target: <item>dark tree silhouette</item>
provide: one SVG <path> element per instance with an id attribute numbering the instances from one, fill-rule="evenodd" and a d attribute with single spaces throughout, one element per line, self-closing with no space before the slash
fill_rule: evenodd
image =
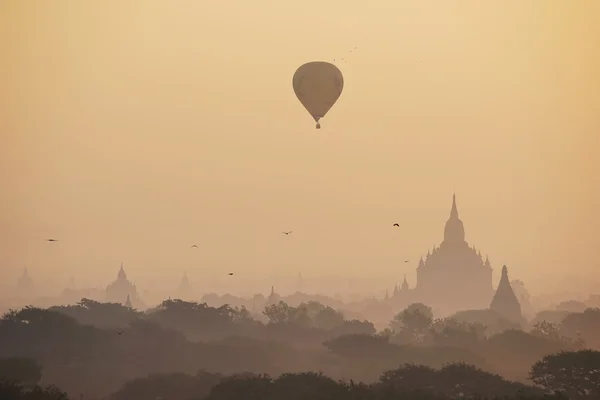
<path id="1" fill-rule="evenodd" d="M 573 399 L 586 398 L 600 399 L 600 352 L 592 350 L 582 350 L 574 352 L 562 352 L 555 354 L 545 356 L 531 367 L 530 378 L 533 382 L 547 389 L 555 391 L 564 392 Z"/>
<path id="2" fill-rule="evenodd" d="M 13 357 L 11 358 L 0 359 L 0 380 L 11 381 L 24 385 L 36 385 L 42 377 L 42 368 L 34 359 L 28 358 Z"/>
<path id="3" fill-rule="evenodd" d="M 433 314 L 431 308 L 421 303 L 413 303 L 395 316 L 390 325 L 397 339 L 401 343 L 424 343 L 428 341 L 429 337 L 429 330 L 433 321 Z"/>
<path id="4" fill-rule="evenodd" d="M 61 390 L 54 386 L 41 387 L 37 385 L 31 388 L 25 388 L 13 382 L 0 381 L 0 399 L 5 400 L 69 400 L 67 394 L 61 391 Z"/>
<path id="5" fill-rule="evenodd" d="M 72 306 L 56 306 L 49 309 L 51 311 L 56 311 L 67 315 L 73 318 L 83 325 L 92 325 L 100 328 L 117 329 L 127 326 L 135 320 L 144 316 L 143 313 L 133 310 L 118 303 L 103 303 L 84 298 L 80 302 Z"/>
<path id="6" fill-rule="evenodd" d="M 438 319 L 434 321 L 430 328 L 431 336 L 434 344 L 444 346 L 471 347 L 475 346 L 483 341 L 486 327 L 480 324 L 463 321 L 458 321 L 451 318 L 446 318 L 444 319 Z"/>
<path id="7" fill-rule="evenodd" d="M 218 384 L 222 378 L 220 375 L 201 372 L 194 376 L 192 376 L 181 373 L 151 375 L 146 378 L 135 379 L 126 383 L 124 386 L 110 397 L 114 400 L 141 400 L 161 398 L 172 400 L 188 400 L 195 397 L 202 398 L 208 395 L 214 386 Z"/>
<path id="8" fill-rule="evenodd" d="M 596 308 L 592 309 L 591 308 L 579 313 L 572 313 L 567 315 L 563 320 L 561 326 L 561 334 L 575 341 L 583 342 L 587 347 L 600 350 L 600 309 Z"/>

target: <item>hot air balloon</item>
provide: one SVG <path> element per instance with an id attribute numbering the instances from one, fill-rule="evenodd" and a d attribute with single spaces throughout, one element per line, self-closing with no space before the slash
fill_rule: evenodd
<path id="1" fill-rule="evenodd" d="M 330 63 L 321 61 L 316 61 L 304 64 L 297 69 L 293 77 L 293 88 L 296 95 L 299 100 L 316 122 L 316 129 L 320 129 L 320 125 L 319 120 L 325 116 L 341 95 L 344 84 L 343 76 L 340 70 L 334 65 Z"/>

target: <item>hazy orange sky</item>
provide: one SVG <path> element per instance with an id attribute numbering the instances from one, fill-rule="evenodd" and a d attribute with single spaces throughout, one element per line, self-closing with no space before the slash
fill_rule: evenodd
<path id="1" fill-rule="evenodd" d="M 196 282 L 236 270 L 235 291 L 248 279 L 267 279 L 274 267 L 279 275 L 378 277 L 389 283 L 406 273 L 413 287 L 418 256 L 441 241 L 454 190 L 468 241 L 490 257 L 498 281 L 502 264 L 507 264 L 512 279 L 521 278 L 532 291 L 600 290 L 600 202 L 598 149 L 600 144 L 600 3 L 596 0 L 403 1 L 399 0 L 200 1 L 6 1 L 0 2 L 0 187 L 0 278 L 12 283 L 26 263 L 33 277 L 62 286 L 71 275 L 84 284 L 102 285 L 114 277 L 121 261 L 136 279 L 179 279 L 185 269 Z M 346 59 L 337 64 L 345 76 L 344 93 L 317 130 L 291 89 L 293 71 L 306 61 Z M 61 240 L 56 245 L 43 242 L 49 236 Z M 281 230 L 294 230 L 288 238 Z"/>

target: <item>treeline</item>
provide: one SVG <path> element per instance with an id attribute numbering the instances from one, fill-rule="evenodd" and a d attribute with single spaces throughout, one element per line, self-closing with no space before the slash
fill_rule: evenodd
<path id="1" fill-rule="evenodd" d="M 396 369 L 385 372 L 376 382 L 369 384 L 335 380 L 320 373 L 286 373 L 273 380 L 269 375 L 248 373 L 229 376 L 202 371 L 194 375 L 180 373 L 156 374 L 130 381 L 108 397 L 112 400 L 137 400 L 158 399 L 183 400 L 274 400 L 283 398 L 289 400 L 399 400 L 500 399 L 527 399 L 531 400 L 554 399 L 597 399 L 600 395 L 597 368 L 600 361 L 600 352 L 590 351 L 579 351 L 548 356 L 533 365 L 529 374 L 536 386 L 507 381 L 501 377 L 466 364 L 459 363 L 449 364 L 437 370 L 423 365 L 404 365 Z M 11 372 L 13 379 L 1 381 L 4 371 L 0 369 L 0 398 L 4 400 L 68 400 L 67 394 L 53 386 L 41 387 L 31 381 L 32 365 L 21 372 L 29 371 L 20 377 Z M 27 359 L 0 360 L 0 365 L 14 363 L 18 370 L 26 365 Z"/>
<path id="2" fill-rule="evenodd" d="M 574 338 L 564 336 L 565 327 L 541 320 L 531 332 L 512 329 L 488 336 L 485 324 L 454 319 L 434 319 L 427 306 L 415 304 L 398 313 L 387 330 L 377 333 L 369 321 L 346 320 L 340 312 L 311 301 L 295 308 L 283 303 L 267 306 L 263 312 L 266 323 L 258 322 L 245 308 L 213 307 L 198 303 L 169 300 L 156 309 L 142 313 L 117 304 L 100 303 L 84 299 L 76 306 L 56 307 L 48 310 L 30 307 L 7 313 L 0 320 L 0 357 L 26 357 L 36 360 L 44 369 L 38 383 L 42 385 L 54 384 L 73 396 L 84 395 L 99 398 L 114 392 L 128 381 L 153 374 L 195 374 L 199 370 L 227 375 L 245 372 L 278 376 L 283 373 L 300 373 L 306 371 L 320 371 L 333 379 L 350 379 L 367 383 L 376 382 L 384 371 L 396 369 L 399 365 L 412 364 L 439 369 L 449 363 L 465 363 L 514 381 L 528 382 L 531 366 L 546 355 L 567 351 L 575 351 L 588 347 L 582 336 L 599 333 L 600 310 L 590 310 L 579 314 L 577 323 L 585 332 Z"/>

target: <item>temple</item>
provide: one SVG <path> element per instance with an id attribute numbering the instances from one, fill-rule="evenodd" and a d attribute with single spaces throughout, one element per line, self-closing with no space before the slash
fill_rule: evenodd
<path id="1" fill-rule="evenodd" d="M 425 258 L 421 257 L 417 267 L 417 282 L 414 288 L 410 289 L 405 275 L 401 288 L 395 287 L 392 299 L 407 306 L 410 302 L 421 302 L 431 307 L 436 315 L 449 315 L 458 311 L 488 308 L 494 293 L 492 283 L 492 268 L 488 257 L 484 260 L 479 252 L 465 240 L 465 231 L 463 223 L 459 217 L 458 208 L 454 194 L 449 218 L 444 226 L 444 238 L 439 247 L 434 246 L 432 250 L 428 252 Z"/>
<path id="2" fill-rule="evenodd" d="M 107 286 L 105 294 L 107 303 L 108 302 L 124 304 L 127 300 L 129 298 L 130 305 L 137 309 L 142 309 L 146 307 L 139 298 L 138 295 L 136 286 L 128 280 L 122 263 L 116 280 Z"/>
<path id="3" fill-rule="evenodd" d="M 267 296 L 266 303 L 267 305 L 278 304 L 281 299 L 281 296 L 277 293 L 275 292 L 274 287 L 273 285 L 271 288 L 271 291 L 268 297 Z"/>
<path id="4" fill-rule="evenodd" d="M 489 259 L 483 260 L 481 254 L 465 240 L 465 231 L 463 223 L 459 217 L 455 194 L 454 194 L 449 218 L 445 224 L 443 240 L 439 247 L 435 247 L 427 255 L 424 261 L 421 257 L 417 270 L 416 294 L 423 302 L 438 310 L 443 314 L 462 310 L 487 308 L 493 295 L 492 276 L 492 269 Z"/>
<path id="5" fill-rule="evenodd" d="M 192 288 L 188 278 L 187 273 L 184 273 L 184 274 L 179 285 L 177 289 L 177 297 L 182 300 L 190 300 L 192 296 Z"/>
<path id="6" fill-rule="evenodd" d="M 523 323 L 523 318 L 521 310 L 521 306 L 511 286 L 508 276 L 507 266 L 503 266 L 501 279 L 495 294 L 489 306 L 490 310 L 495 311 L 507 320 L 518 323 Z"/>
<path id="7" fill-rule="evenodd" d="M 18 278 L 17 285 L 18 289 L 21 293 L 26 295 L 31 294 L 32 291 L 34 286 L 32 278 L 30 277 L 28 272 L 27 267 L 25 267 L 22 274 L 19 279 Z"/>

